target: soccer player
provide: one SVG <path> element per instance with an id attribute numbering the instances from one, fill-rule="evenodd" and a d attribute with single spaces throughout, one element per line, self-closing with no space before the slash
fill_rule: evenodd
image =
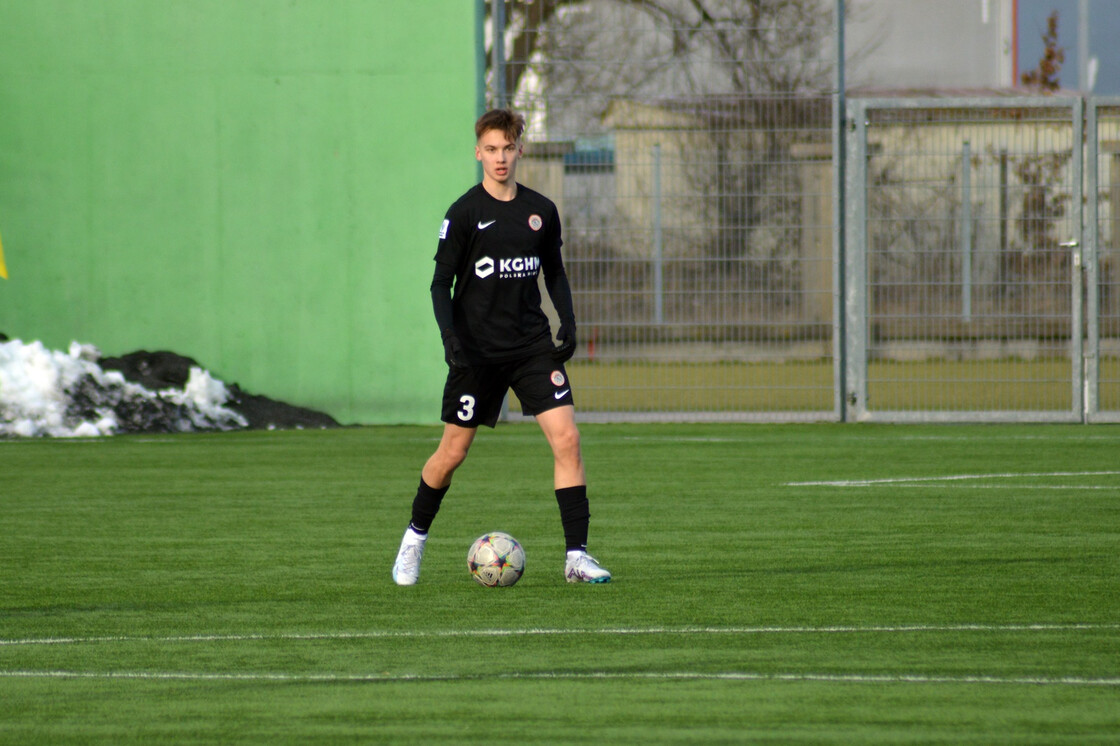
<path id="1" fill-rule="evenodd" d="M 507 390 L 513 389 L 525 414 L 534 415 L 554 455 L 554 487 L 567 549 L 564 573 L 567 582 L 603 583 L 612 577 L 586 550 L 590 512 L 571 387 L 564 364 L 576 351 L 576 329 L 571 293 L 561 257 L 561 225 L 556 205 L 543 195 L 515 182 L 525 119 L 506 108 L 487 112 L 477 120 L 475 158 L 482 163 L 483 179 L 450 206 L 440 229 L 431 295 L 449 369 L 444 389 L 441 420 L 445 423 L 440 444 L 423 467 L 408 526 L 391 572 L 398 585 L 416 584 L 427 535 L 457 468 L 463 463 L 480 425 L 495 427 Z M 542 308 L 537 275 L 543 270 L 544 284 L 561 321 L 555 347 L 548 319 Z"/>

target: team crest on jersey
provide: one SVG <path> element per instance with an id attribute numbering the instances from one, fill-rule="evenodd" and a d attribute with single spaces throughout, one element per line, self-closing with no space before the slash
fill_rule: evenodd
<path id="1" fill-rule="evenodd" d="M 543 219 L 538 215 L 534 214 L 529 217 L 528 222 L 530 228 L 534 231 L 539 231 L 543 224 Z"/>
<path id="2" fill-rule="evenodd" d="M 564 385 L 566 380 L 564 375 L 560 370 L 556 370 L 551 373 L 550 379 L 554 386 L 559 387 Z"/>

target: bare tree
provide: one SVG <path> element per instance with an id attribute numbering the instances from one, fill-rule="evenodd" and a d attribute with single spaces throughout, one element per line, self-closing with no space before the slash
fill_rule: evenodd
<path id="1" fill-rule="evenodd" d="M 1055 9 L 1047 19 L 1047 29 L 1042 35 L 1044 50 L 1035 69 L 1024 72 L 1021 76 L 1021 81 L 1024 86 L 1036 88 L 1048 92 L 1057 91 L 1060 87 L 1059 73 L 1065 58 L 1064 48 L 1058 46 L 1058 13 Z"/>
<path id="2" fill-rule="evenodd" d="M 1064 188 L 1064 175 L 1071 156 L 1068 152 L 1038 153 L 1013 158 L 1013 171 L 1021 186 L 1022 197 L 1020 211 L 1019 230 L 1021 242 L 1017 252 L 1008 253 L 1004 260 L 1010 270 L 1008 276 L 1039 276 L 1049 279 L 1063 275 L 1068 254 L 1059 250 L 1059 239 L 1054 233 L 1065 216 L 1071 195 Z M 1042 34 L 1044 49 L 1035 69 L 1022 73 L 1021 84 L 1049 94 L 1060 89 L 1060 70 L 1065 58 L 1065 50 L 1058 45 L 1058 12 L 1054 11 L 1048 17 L 1046 30 Z"/>
<path id="3" fill-rule="evenodd" d="M 682 166 L 695 211 L 710 227 L 705 245 L 676 246 L 676 254 L 705 260 L 680 272 L 693 274 L 682 282 L 712 282 L 731 291 L 749 286 L 772 291 L 772 298 L 788 297 L 800 281 L 796 257 L 800 229 L 798 172 L 790 163 L 790 146 L 815 129 L 827 141 L 828 103 L 834 62 L 828 52 L 834 25 L 829 0 L 513 0 L 507 3 L 505 86 L 511 101 L 529 114 L 537 135 L 569 140 L 608 133 L 606 115 L 613 102 L 626 98 L 689 120 L 699 137 L 689 141 L 700 150 L 689 153 Z"/>
<path id="4" fill-rule="evenodd" d="M 534 65 L 558 66 L 588 58 L 586 52 L 607 47 L 619 64 L 607 66 L 614 72 L 623 72 L 623 82 L 644 82 L 674 67 L 689 91 L 701 93 L 811 93 L 828 86 L 832 64 L 820 54 L 832 31 L 831 5 L 820 0 L 506 0 L 504 88 L 514 96 Z M 492 26 L 492 0 L 488 7 L 487 26 Z M 717 79 L 710 75 L 713 68 L 723 73 Z M 704 61 L 704 72 L 698 72 L 697 61 Z M 598 63 L 607 58 L 594 55 Z"/>

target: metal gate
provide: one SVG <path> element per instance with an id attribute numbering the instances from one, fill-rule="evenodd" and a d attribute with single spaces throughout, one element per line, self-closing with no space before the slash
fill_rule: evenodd
<path id="1" fill-rule="evenodd" d="M 1120 422 L 1120 98 L 1089 99 L 1087 107 L 1087 143 L 1086 178 L 1090 186 L 1085 231 L 1086 302 L 1087 306 L 1085 362 L 1085 420 L 1091 422 Z"/>
<path id="2" fill-rule="evenodd" d="M 844 308 L 841 376 L 845 418 L 870 421 L 1034 421 L 1071 422 L 1116 420 L 1120 407 L 1117 338 L 1113 180 L 1120 180 L 1112 152 L 1120 119 L 1116 101 L 1013 97 L 997 99 L 851 100 L 848 105 L 845 232 L 843 270 Z"/>

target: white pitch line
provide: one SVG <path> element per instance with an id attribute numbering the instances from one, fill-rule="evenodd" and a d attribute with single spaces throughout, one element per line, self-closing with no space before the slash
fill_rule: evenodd
<path id="1" fill-rule="evenodd" d="M 1006 677 L 983 675 L 958 676 L 913 674 L 886 675 L 874 674 L 723 672 L 695 672 L 687 671 L 653 672 L 541 672 L 494 674 L 416 674 L 272 673 L 115 671 L 101 672 L 54 670 L 0 670 L 0 678 L 30 678 L 120 680 L 290 682 L 302 683 L 377 682 L 383 683 L 476 681 L 481 679 L 538 680 L 753 681 L 816 682 L 867 684 L 986 684 L 1007 685 L 1120 687 L 1120 677 Z"/>
<path id="2" fill-rule="evenodd" d="M 340 641 L 349 640 L 463 638 L 498 638 L 502 637 L 594 635 L 613 636 L 644 635 L 732 635 L 889 634 L 971 632 L 1002 633 L 1067 631 L 1107 631 L 1120 630 L 1120 624 L 1070 623 L 1054 624 L 986 625 L 982 624 L 936 625 L 850 626 L 808 627 L 804 626 L 710 627 L 656 627 L 576 628 L 572 629 L 550 628 L 435 630 L 375 630 L 362 632 L 286 633 L 267 634 L 263 633 L 222 635 L 216 634 L 173 636 L 113 636 L 0 639 L 0 646 L 73 645 L 108 643 L 181 643 L 204 642 L 301 641 Z"/>
<path id="3" fill-rule="evenodd" d="M 898 485 L 920 483 L 968 481 L 994 479 L 1100 476 L 1109 476 L 1120 475 L 1120 471 L 1059 471 L 1057 472 L 1011 473 L 965 474 L 937 476 L 892 478 L 860 480 L 839 480 L 788 482 L 781 485 L 793 487 L 814 486 L 857 487 L 883 485 Z"/>
<path id="4" fill-rule="evenodd" d="M 1062 484 L 1048 485 L 1026 484 L 967 484 L 959 483 L 947 485 L 944 489 L 991 490 L 1015 490 L 1019 491 L 1036 490 L 1087 491 L 1108 491 L 1115 492 L 1120 491 L 1120 486 L 1104 485 L 1070 485 Z M 926 485 L 914 483 L 901 483 L 893 486 L 901 488 L 918 488 Z"/>

